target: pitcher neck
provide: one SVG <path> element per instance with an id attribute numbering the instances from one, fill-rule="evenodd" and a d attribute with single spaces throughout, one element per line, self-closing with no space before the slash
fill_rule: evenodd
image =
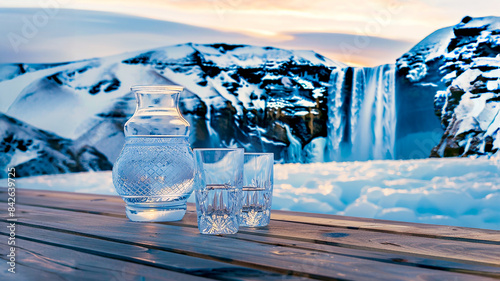
<path id="1" fill-rule="evenodd" d="M 182 87 L 174 86 L 136 86 L 131 89 L 136 94 L 137 104 L 137 111 L 162 110 L 176 110 L 178 107 L 179 98 L 180 94 L 183 89 Z"/>
<path id="2" fill-rule="evenodd" d="M 155 94 L 147 93 L 136 93 L 137 105 L 137 110 L 176 110 L 177 108 L 179 97 L 179 93 L 162 93 L 158 94 L 154 93 Z"/>

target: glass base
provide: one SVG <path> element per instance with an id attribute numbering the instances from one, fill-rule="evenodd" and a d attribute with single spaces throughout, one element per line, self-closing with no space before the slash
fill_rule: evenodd
<path id="1" fill-rule="evenodd" d="M 141 222 L 156 222 L 177 221 L 181 220 L 184 216 L 186 212 L 187 206 L 185 203 L 180 205 L 171 206 L 145 207 L 140 207 L 136 206 L 126 205 L 126 214 L 128 218 L 132 221 Z"/>
<path id="2" fill-rule="evenodd" d="M 201 234 L 234 234 L 238 232 L 239 226 L 239 216 L 231 216 L 226 214 L 220 215 L 213 214 L 211 215 L 198 215 L 198 227 Z"/>
<path id="3" fill-rule="evenodd" d="M 247 208 L 243 207 L 243 208 L 240 221 L 240 226 L 253 227 L 264 227 L 268 225 L 270 221 L 270 210 L 261 211 L 253 209 L 254 208 Z"/>

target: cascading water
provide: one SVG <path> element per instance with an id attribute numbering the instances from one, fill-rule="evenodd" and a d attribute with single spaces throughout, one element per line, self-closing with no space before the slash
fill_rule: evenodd
<path id="1" fill-rule="evenodd" d="M 395 155 L 394 147 L 395 141 L 396 116 L 395 103 L 395 65 L 382 65 L 374 68 L 354 68 L 350 67 L 334 71 L 331 76 L 332 87 L 329 94 L 330 98 L 328 102 L 328 134 L 326 148 L 325 161 L 343 161 L 385 159 L 394 159 Z"/>

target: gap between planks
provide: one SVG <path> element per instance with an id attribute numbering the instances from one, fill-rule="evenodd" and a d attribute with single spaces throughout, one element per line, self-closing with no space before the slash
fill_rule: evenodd
<path id="1" fill-rule="evenodd" d="M 58 199 L 63 199 L 76 201 L 81 202 L 86 202 L 83 200 L 90 200 L 90 202 L 107 204 L 112 203 L 113 207 L 120 206 L 123 210 L 123 203 L 120 198 L 113 196 L 87 195 L 89 194 L 81 196 L 81 194 L 67 193 L 51 192 L 47 192 L 49 196 L 44 192 L 32 191 L 25 192 L 24 190 L 20 193 L 29 193 L 34 192 L 36 195 L 35 199 L 42 201 L 53 198 Z M 58 208 L 63 210 L 72 211 L 80 211 L 86 213 L 103 214 L 99 212 L 77 210 L 65 208 Z M 123 212 L 121 212 L 122 216 L 115 213 L 104 214 L 109 215 L 117 217 L 124 218 Z M 261 233 L 249 232 L 241 231 L 244 233 L 252 235 L 266 235 Z M 180 223 L 173 223 L 172 224 L 184 226 L 197 227 L 192 225 L 187 225 Z M 329 224 L 313 224 L 315 223 L 309 225 L 324 226 L 332 226 Z M 329 243 L 326 241 L 322 241 L 314 240 L 313 243 L 321 242 L 325 242 L 325 245 Z M 74 200 L 75 197 L 79 198 L 83 197 L 87 199 L 81 200 Z M 290 238 L 288 237 L 280 236 L 272 235 L 272 236 L 280 238 Z M 39 206 L 46 208 L 50 208 L 53 206 Z M 371 231 L 371 229 L 362 229 L 366 231 Z M 34 195 L 23 194 L 29 196 L 27 197 L 31 197 Z M 284 222 L 291 223 L 288 219 Z M 288 212 L 277 212 L 280 213 L 290 213 Z M 299 215 L 303 216 L 306 214 L 301 214 Z M 298 223 L 304 224 L 304 222 L 300 222 Z M 260 243 L 268 243 L 262 241 Z M 297 217 L 295 216 L 287 216 L 290 217 Z M 346 220 L 344 217 L 342 220 Z M 303 240 L 299 238 L 297 240 Z M 333 246 L 339 246 L 338 244 Z M 100 198 L 95 199 L 99 196 Z M 430 238 L 435 238 L 434 236 Z M 277 211 L 273 211 L 274 213 Z M 275 220 L 278 222 L 279 220 Z"/>
<path id="2" fill-rule="evenodd" d="M 340 247 L 374 251 L 384 251 L 389 253 L 412 254 L 422 254 L 436 258 L 447 258 L 446 253 L 436 257 L 435 249 L 432 249 L 433 253 L 419 251 L 415 252 L 407 252 L 412 246 L 413 240 L 420 240 L 416 238 L 410 239 L 412 241 L 401 240 L 401 236 L 392 234 L 383 236 L 384 240 L 386 237 L 388 241 L 382 241 L 374 247 L 364 243 L 365 237 L 346 244 L 346 239 L 336 239 L 327 241 L 325 237 L 316 235 L 314 239 L 301 237 L 296 237 L 301 230 L 289 225 L 291 222 L 292 224 L 296 222 L 280 221 L 276 221 L 273 225 L 277 223 L 283 226 L 283 223 L 287 224 L 289 229 L 296 229 L 296 232 L 289 231 L 284 235 L 277 235 L 261 229 L 254 229 L 251 231 L 242 230 L 241 233 L 271 237 L 322 244 Z M 185 220 L 178 222 L 167 223 L 173 225 L 186 226 L 196 228 L 196 218 L 192 210 L 186 214 Z M 54 207 L 51 205 L 45 205 L 31 204 L 33 205 L 45 208 L 54 209 L 58 209 L 68 211 L 74 211 L 87 213 L 109 215 L 106 213 L 104 214 L 96 211 L 80 210 L 74 210 L 75 204 L 73 203 L 68 203 L 74 208 L 68 208 Z M 370 230 L 363 230 L 363 232 L 356 230 L 349 230 L 342 234 L 357 235 L 362 234 L 366 235 L 370 234 L 374 240 L 379 236 L 369 233 Z M 314 228 L 317 232 L 337 231 L 338 230 L 331 227 L 332 226 L 317 225 L 313 224 Z M 109 210 L 115 212 L 110 214 L 113 217 L 125 218 L 122 211 L 123 207 L 123 203 L 115 206 L 120 210 Z M 493 263 L 489 262 L 490 265 L 497 266 L 500 264 L 500 258 L 499 259 L 492 259 Z M 435 237 L 429 237 L 427 240 L 422 241 L 432 241 L 432 244 L 441 246 L 445 244 L 428 239 Z M 494 249 L 488 249 L 484 248 L 483 253 Z M 396 247 L 406 247 L 405 251 L 400 251 L 403 250 Z M 470 258 L 465 260 L 469 262 L 475 262 L 469 257 Z M 396 240 L 389 240 L 390 237 L 397 238 Z M 462 259 L 458 258 L 459 261 L 465 261 Z M 447 242 L 449 244 L 453 246 L 453 243 Z M 500 255 L 500 250 L 496 249 L 499 254 Z M 99 200 L 99 204 L 104 203 Z M 471 245 L 466 243 L 465 245 L 469 246 Z M 340 233 L 332 233 L 336 235 Z M 483 262 L 488 263 L 484 259 Z M 384 247 L 379 246 L 384 244 Z M 452 241 L 456 241 L 454 238 Z"/>
<path id="3" fill-rule="evenodd" d="M 128 222 L 128 221 L 129 220 L 125 221 L 131 225 L 135 226 L 142 225 L 144 226 L 146 224 L 142 224 L 132 223 Z M 89 216 L 95 218 L 96 215 L 92 214 L 88 214 L 85 216 Z M 107 221 L 113 221 L 113 218 L 108 218 L 110 219 L 104 219 Z M 168 227 L 168 224 L 160 224 L 158 225 L 163 225 L 166 227 Z M 60 212 L 55 211 L 55 213 L 56 213 L 65 212 L 63 211 L 58 211 Z M 124 220 L 122 219 L 118 219 L 118 221 L 122 222 Z M 72 215 L 68 214 L 69 217 L 72 217 Z M 36 214 L 34 214 L 32 215 L 36 217 Z M 56 231 L 61 229 L 53 229 L 56 230 Z M 64 213 L 59 214 L 62 215 L 64 215 Z M 196 233 L 197 231 L 193 229 Z M 35 210 L 37 209 L 35 206 Z M 33 208 L 29 208 L 27 209 L 31 209 Z M 41 213 L 39 212 L 37 211 L 37 213 Z M 114 220 L 116 221 L 116 217 Z M 108 238 L 103 238 L 105 239 L 107 239 Z M 87 235 L 89 234 L 84 234 Z M 172 227 L 171 225 L 170 227 Z M 102 238 L 104 237 L 100 237 Z M 492 277 L 491 275 L 490 277 Z M 42 217 L 43 219 L 43 216 Z"/>
<path id="4" fill-rule="evenodd" d="M 500 231 L 492 230 L 447 226 L 388 221 L 372 219 L 320 214 L 273 210 L 271 216 L 271 220 L 280 221 L 293 222 L 312 225 L 327 226 L 332 226 L 340 228 L 388 233 L 448 240 L 500 245 Z M 68 199 L 74 201 L 88 201 L 96 203 L 101 203 L 106 202 L 124 209 L 124 204 L 120 197 L 109 195 L 100 195 L 52 191 L 45 191 L 22 189 L 17 189 L 20 194 L 39 200 L 54 198 L 55 199 Z M 194 204 L 188 202 L 188 210 L 193 211 L 195 210 Z M 109 215 L 115 215 L 116 212 L 102 212 L 98 214 Z M 6 189 L 0 189 L 0 199 L 2 196 L 2 191 Z"/>

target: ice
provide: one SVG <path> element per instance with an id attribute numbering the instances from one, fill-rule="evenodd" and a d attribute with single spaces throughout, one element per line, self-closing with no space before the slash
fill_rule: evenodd
<path id="1" fill-rule="evenodd" d="M 489 159 L 456 158 L 407 160 L 383 160 L 359 162 L 342 162 L 275 165 L 274 180 L 273 209 L 342 215 L 412 222 L 482 228 L 500 230 L 500 157 Z M 85 173 L 42 176 L 17 179 L 17 187 L 24 188 L 55 190 L 104 194 L 116 194 L 112 185 L 111 172 Z M 188 201 L 193 202 L 193 197 Z"/>

